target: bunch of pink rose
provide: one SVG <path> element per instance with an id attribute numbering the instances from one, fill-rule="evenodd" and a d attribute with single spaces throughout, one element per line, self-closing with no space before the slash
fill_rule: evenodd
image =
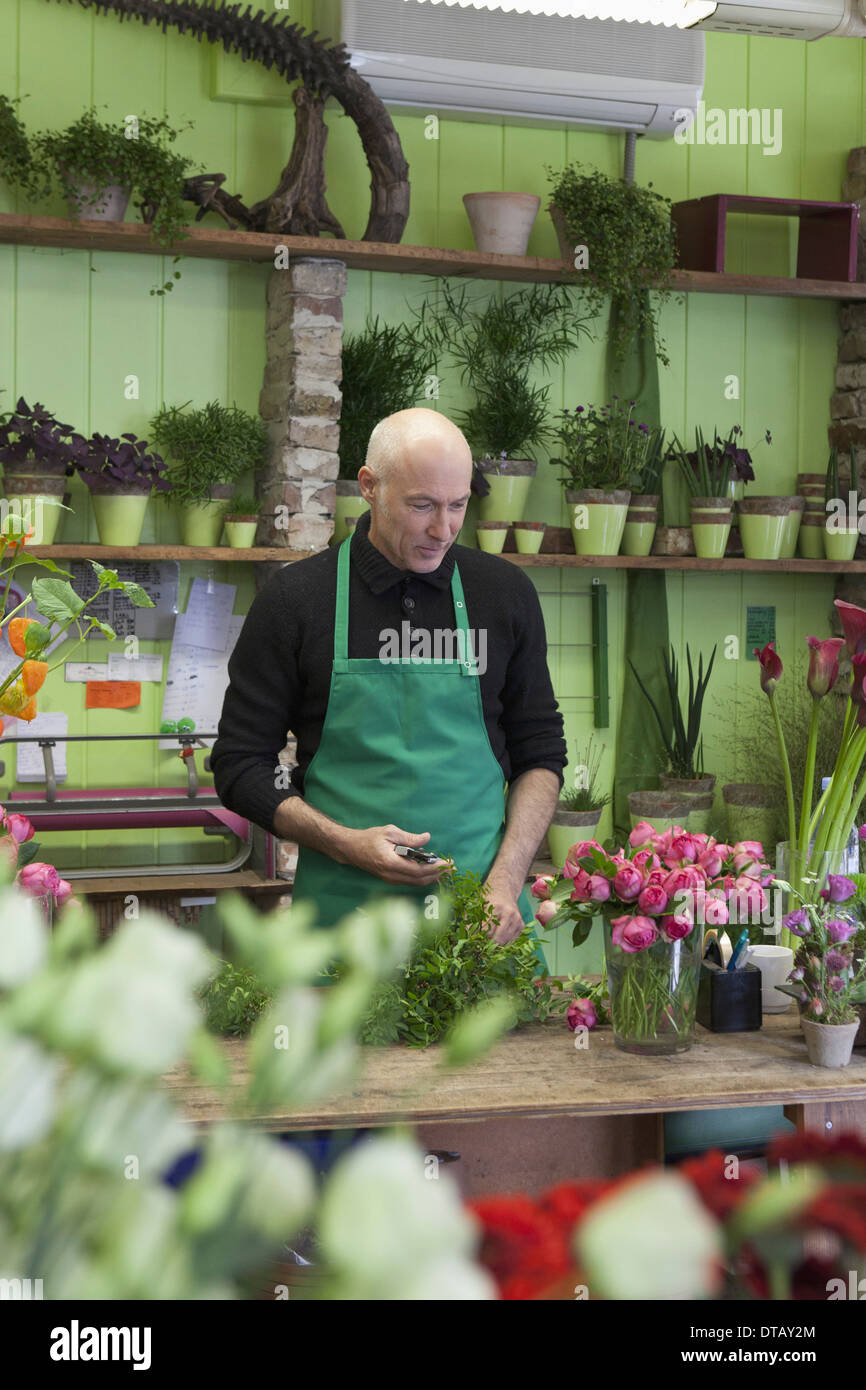
<path id="1" fill-rule="evenodd" d="M 648 822 L 640 822 L 629 835 L 628 847 L 611 852 L 594 840 L 578 842 L 570 850 L 561 877 L 538 877 L 530 892 L 541 901 L 535 919 L 548 930 L 575 921 L 575 945 L 585 939 L 593 916 L 601 912 L 610 918 L 613 943 L 630 955 L 645 950 L 659 940 L 676 941 L 689 935 L 697 922 L 712 928 L 759 919 L 769 904 L 764 888 L 774 878 L 758 841 L 743 841 L 730 845 L 676 826 L 659 833 Z"/>
<path id="2" fill-rule="evenodd" d="M 41 862 L 26 862 L 19 868 L 22 856 L 21 846 L 33 839 L 34 827 L 27 817 L 18 813 L 7 811 L 0 805 L 0 852 L 11 866 L 17 869 L 16 880 L 25 891 L 36 897 L 43 897 L 50 892 L 56 905 L 60 906 L 70 898 L 73 891 L 69 882 L 60 878 L 54 866 Z"/>

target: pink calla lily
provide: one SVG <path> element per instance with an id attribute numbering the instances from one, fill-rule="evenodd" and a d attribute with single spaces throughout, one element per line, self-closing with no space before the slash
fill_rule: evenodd
<path id="1" fill-rule="evenodd" d="M 759 661 L 761 668 L 761 687 L 765 694 L 772 695 L 783 672 L 783 665 L 781 659 L 774 649 L 774 643 L 771 639 L 763 649 L 754 648 L 753 654 Z"/>
<path id="2" fill-rule="evenodd" d="M 834 686 L 839 674 L 839 653 L 845 642 L 840 638 L 833 638 L 822 640 L 809 635 L 806 640 L 810 650 L 810 660 L 807 678 L 808 689 L 813 698 L 823 698 Z"/>
<path id="3" fill-rule="evenodd" d="M 838 599 L 834 601 L 843 629 L 844 639 L 849 655 L 853 657 L 858 654 L 866 652 L 866 610 Z"/>

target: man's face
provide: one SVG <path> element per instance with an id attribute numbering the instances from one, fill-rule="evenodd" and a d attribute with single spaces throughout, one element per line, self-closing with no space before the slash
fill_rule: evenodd
<path id="1" fill-rule="evenodd" d="M 363 492 L 365 478 L 373 483 L 368 499 L 371 507 L 370 541 L 398 568 L 424 573 L 436 570 L 462 527 L 470 494 L 472 460 L 466 451 L 438 438 L 414 440 L 384 486 L 365 468 L 359 474 Z"/>

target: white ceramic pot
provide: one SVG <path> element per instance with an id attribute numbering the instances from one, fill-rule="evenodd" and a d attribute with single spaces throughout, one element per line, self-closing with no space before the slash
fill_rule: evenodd
<path id="1" fill-rule="evenodd" d="M 779 990 L 777 986 L 786 983 L 794 962 L 794 953 L 792 949 L 782 946 L 760 944 L 750 948 L 749 962 L 761 970 L 762 980 L 762 1012 L 767 1013 L 779 1013 L 787 1011 L 793 1002 L 791 996 Z"/>
<path id="2" fill-rule="evenodd" d="M 486 192 L 464 194 L 463 200 L 472 229 L 477 251 L 522 256 L 526 255 L 529 237 L 540 205 L 540 198 L 533 194 L 514 192 Z"/>

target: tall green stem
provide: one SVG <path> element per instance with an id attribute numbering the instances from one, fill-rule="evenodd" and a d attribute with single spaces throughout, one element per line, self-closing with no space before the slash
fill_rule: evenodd
<path id="1" fill-rule="evenodd" d="M 800 829 L 798 847 L 799 862 L 804 864 L 808 843 L 809 825 L 813 788 L 820 714 L 819 700 L 813 697 L 808 740 L 805 772 L 804 777 L 803 794 L 800 811 Z"/>
<path id="2" fill-rule="evenodd" d="M 786 792 L 788 813 L 788 836 L 789 844 L 793 847 L 797 842 L 795 812 L 791 772 L 784 735 L 775 702 L 774 693 L 769 693 L 768 697 L 775 725 L 783 768 Z"/>
<path id="3" fill-rule="evenodd" d="M 859 772 L 866 749 L 866 729 L 858 729 L 851 739 L 845 753 L 838 761 L 830 786 L 831 794 L 816 834 L 815 843 L 809 862 L 820 863 L 820 857 L 830 844 L 833 848 L 842 848 L 838 841 L 841 826 L 849 814 L 853 784 Z"/>

